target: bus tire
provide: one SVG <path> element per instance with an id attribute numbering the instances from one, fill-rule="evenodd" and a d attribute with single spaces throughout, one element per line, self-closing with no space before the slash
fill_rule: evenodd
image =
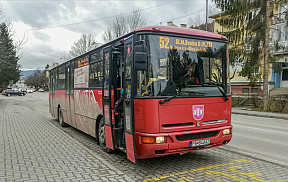
<path id="1" fill-rule="evenodd" d="M 59 109 L 59 114 L 58 119 L 59 117 L 59 123 L 61 127 L 64 127 L 68 125 L 64 122 L 63 114 L 60 108 Z"/>
<path id="2" fill-rule="evenodd" d="M 97 135 L 98 135 L 99 144 L 103 151 L 105 151 L 107 153 L 111 153 L 114 151 L 112 150 L 106 146 L 105 132 L 104 125 L 104 117 L 102 117 L 99 123 Z"/>

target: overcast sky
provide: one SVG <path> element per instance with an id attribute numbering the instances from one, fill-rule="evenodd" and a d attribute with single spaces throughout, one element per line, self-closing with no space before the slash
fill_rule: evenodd
<path id="1" fill-rule="evenodd" d="M 21 47 L 21 58 L 19 62 L 22 70 L 33 69 L 43 69 L 47 64 L 52 65 L 53 62 L 62 63 L 69 55 L 69 51 L 74 42 L 79 39 L 81 34 L 93 34 L 96 38 L 98 42 L 102 43 L 102 35 L 107 26 L 113 22 L 114 16 L 131 12 L 137 9 L 141 10 L 141 14 L 147 21 L 147 26 L 160 24 L 165 25 L 167 21 L 172 20 L 177 25 L 184 23 L 189 24 L 189 17 L 196 21 L 201 21 L 205 22 L 205 14 L 206 0 L 175 0 L 171 1 L 161 0 L 148 0 L 144 1 L 136 0 L 125 1 L 125 0 L 112 1 L 108 0 L 94 1 L 83 0 L 75 1 L 68 0 L 64 1 L 58 0 L 43 1 L 39 0 L 24 0 L 20 1 L 12 0 L 6 1 L 0 0 L 5 13 L 5 18 L 9 18 L 13 23 L 14 39 L 21 40 L 24 36 L 28 42 Z M 210 6 L 212 4 L 209 0 Z"/>

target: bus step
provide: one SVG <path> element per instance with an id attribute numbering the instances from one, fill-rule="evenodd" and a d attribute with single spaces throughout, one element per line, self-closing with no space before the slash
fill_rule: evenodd
<path id="1" fill-rule="evenodd" d="M 118 147 L 119 150 L 126 153 L 126 149 L 121 147 Z"/>

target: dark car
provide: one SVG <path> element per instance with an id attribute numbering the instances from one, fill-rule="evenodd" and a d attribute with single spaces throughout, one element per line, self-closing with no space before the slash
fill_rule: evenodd
<path id="1" fill-rule="evenodd" d="M 25 93 L 21 91 L 15 90 L 6 90 L 5 94 L 6 96 L 17 95 L 21 96 L 25 95 Z"/>

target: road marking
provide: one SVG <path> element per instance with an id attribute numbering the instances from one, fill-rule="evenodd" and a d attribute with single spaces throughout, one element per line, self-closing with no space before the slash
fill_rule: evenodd
<path id="1" fill-rule="evenodd" d="M 243 167 L 237 166 L 230 166 L 232 167 L 228 167 L 228 171 L 229 170 L 237 174 L 244 175 L 249 177 L 257 181 L 262 182 L 284 182 L 281 180 L 274 180 L 272 181 L 268 180 L 264 180 L 257 177 L 261 175 L 261 173 L 257 172 L 251 172 L 247 173 L 238 171 L 235 169 L 241 168 Z"/>
<path id="2" fill-rule="evenodd" d="M 249 172 L 247 173 L 238 171 L 235 169 L 243 168 L 239 166 L 230 166 L 233 165 L 237 162 L 240 163 L 247 163 L 245 162 L 251 163 L 255 163 L 253 162 L 248 160 L 242 159 L 237 159 L 239 160 L 234 160 L 235 162 L 227 163 L 226 163 L 215 165 L 208 166 L 190 170 L 180 172 L 159 177 L 144 180 L 141 182 L 158 181 L 179 175 L 195 172 L 202 171 L 206 174 L 213 178 L 217 178 L 213 175 L 216 174 L 221 175 L 232 179 L 241 182 L 249 182 L 245 180 L 238 177 L 234 176 L 233 175 L 218 171 L 210 170 L 211 169 L 219 167 L 228 166 L 227 169 L 232 172 L 237 173 L 235 174 L 247 176 L 257 181 L 262 182 L 283 182 L 283 180 L 276 180 L 270 181 L 261 179 L 258 177 L 262 174 L 258 172 Z M 193 180 L 196 178 L 187 177 L 183 177 L 175 181 L 180 182 L 184 182 Z M 217 179 L 217 181 L 224 181 L 221 179 Z M 209 171 L 204 171 L 207 170 Z"/>
<path id="3" fill-rule="evenodd" d="M 194 172 L 201 171 L 211 169 L 213 168 L 225 166 L 234 164 L 236 163 L 226 163 L 222 164 L 214 165 L 211 166 L 203 167 L 195 169 L 185 171 L 176 173 L 174 174 L 168 174 L 170 175 L 163 176 L 156 178 L 147 179 L 142 181 L 142 182 L 157 181 L 171 177 L 172 177 L 176 175 L 187 174 L 185 173 Z"/>
<path id="4" fill-rule="evenodd" d="M 253 162 L 248 160 L 242 159 L 238 160 L 233 160 L 240 163 L 242 162 L 244 162 L 255 163 Z"/>
<path id="5" fill-rule="evenodd" d="M 215 171 L 209 171 L 204 173 L 207 174 L 214 178 L 215 178 L 213 174 L 219 174 L 230 178 L 241 182 L 249 182 L 247 181 L 237 177 L 223 172 Z"/>
<path id="6" fill-rule="evenodd" d="M 251 127 L 238 125 L 236 124 L 237 125 L 233 124 L 233 126 L 242 127 L 251 129 L 255 129 L 259 130 L 272 132 L 286 134 L 288 135 L 288 132 L 275 131 L 266 129 L 263 129 Z"/>

